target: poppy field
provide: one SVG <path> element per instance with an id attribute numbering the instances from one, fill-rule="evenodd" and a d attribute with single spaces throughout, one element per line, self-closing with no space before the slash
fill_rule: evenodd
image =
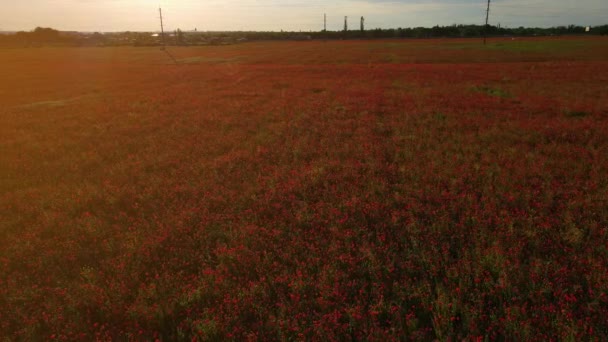
<path id="1" fill-rule="evenodd" d="M 486 341 L 608 340 L 608 41 L 605 37 L 579 38 L 492 39 L 486 47 L 480 41 L 463 39 L 282 42 L 252 42 L 239 45 L 171 48 L 177 65 L 159 48 L 43 48 L 0 50 L 0 335 L 2 341 L 342 341 L 453 340 Z"/>

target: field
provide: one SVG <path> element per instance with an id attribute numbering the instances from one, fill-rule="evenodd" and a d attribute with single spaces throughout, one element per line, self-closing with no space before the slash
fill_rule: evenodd
<path id="1" fill-rule="evenodd" d="M 492 340 L 608 340 L 608 38 L 493 39 L 486 48 L 477 40 L 427 40 L 260 42 L 228 46 L 171 48 L 180 64 L 175 66 L 159 48 L 52 48 L 0 50 L 0 326 L 1 341 L 74 340 L 197 341 Z"/>

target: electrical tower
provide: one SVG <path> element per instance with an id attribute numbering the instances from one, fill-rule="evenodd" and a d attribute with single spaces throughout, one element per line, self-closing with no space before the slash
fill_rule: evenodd
<path id="1" fill-rule="evenodd" d="M 365 19 L 362 15 L 361 19 L 360 28 L 361 32 L 365 31 Z"/>
<path id="2" fill-rule="evenodd" d="M 344 18 L 344 32 L 348 31 L 348 18 L 346 15 Z"/>
<path id="3" fill-rule="evenodd" d="M 324 32 L 328 31 L 327 30 L 327 17 L 325 13 L 324 15 Z"/>

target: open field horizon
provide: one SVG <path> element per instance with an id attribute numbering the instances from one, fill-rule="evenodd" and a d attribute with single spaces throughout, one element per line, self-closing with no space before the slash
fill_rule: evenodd
<path id="1" fill-rule="evenodd" d="M 68 48 L 0 49 L 0 224 L 0 338 L 11 340 L 450 340 L 608 340 L 608 41 L 605 37 L 492 39 L 485 48 L 478 39 L 279 42 L 256 42 L 226 46 L 169 48 L 179 65 L 157 48 Z"/>

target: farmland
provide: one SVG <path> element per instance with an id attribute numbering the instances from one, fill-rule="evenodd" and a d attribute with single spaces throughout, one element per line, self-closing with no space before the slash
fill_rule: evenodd
<path id="1" fill-rule="evenodd" d="M 261 42 L 225 46 L 171 48 L 180 65 L 174 65 L 159 48 L 50 48 L 0 49 L 0 340 L 253 340 L 608 340 L 608 44 L 606 37 L 491 40 L 485 48 L 478 40 L 416 40 Z"/>

